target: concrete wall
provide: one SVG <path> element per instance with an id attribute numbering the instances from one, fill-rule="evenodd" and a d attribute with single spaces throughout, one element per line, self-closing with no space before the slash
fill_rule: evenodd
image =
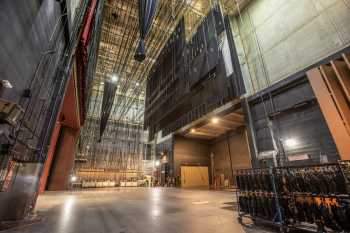
<path id="1" fill-rule="evenodd" d="M 233 183 L 230 162 L 229 145 L 230 147 L 232 166 L 234 174 L 236 169 L 242 169 L 251 167 L 251 159 L 246 136 L 246 130 L 242 129 L 237 132 L 234 132 L 227 137 L 226 136 L 220 139 L 214 143 L 211 147 L 211 151 L 214 155 L 214 167 L 215 177 L 217 177 L 224 173 L 225 179 L 230 179 L 230 182 Z"/>
<path id="2" fill-rule="evenodd" d="M 248 93 L 251 94 L 285 78 L 350 45 L 350 0 L 254 0 L 242 11 L 242 17 L 237 17 L 232 19 L 233 31 L 244 78 Z"/>
<path id="3" fill-rule="evenodd" d="M 180 176 L 181 172 L 180 168 L 182 164 L 183 165 L 193 165 L 208 166 L 210 172 L 210 145 L 206 143 L 196 140 L 176 136 L 174 142 L 174 177 Z"/>

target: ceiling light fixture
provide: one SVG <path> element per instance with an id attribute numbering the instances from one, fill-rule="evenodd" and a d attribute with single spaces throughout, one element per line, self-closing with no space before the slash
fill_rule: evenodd
<path id="1" fill-rule="evenodd" d="M 72 176 L 71 179 L 72 183 L 73 182 L 77 181 L 77 177 L 76 176 Z"/>
<path id="2" fill-rule="evenodd" d="M 192 130 L 191 128 L 191 133 L 195 133 L 196 131 L 197 130 L 193 128 Z"/>
<path id="3" fill-rule="evenodd" d="M 115 74 L 114 73 L 111 77 L 111 81 L 115 83 L 116 82 L 118 81 L 118 76 Z"/>
<path id="4" fill-rule="evenodd" d="M 215 117 L 211 119 L 211 122 L 215 124 L 217 124 L 219 121 L 220 120 L 216 117 Z"/>
<path id="5" fill-rule="evenodd" d="M 158 160 L 155 161 L 155 165 L 157 168 L 160 164 L 160 161 Z"/>
<path id="6" fill-rule="evenodd" d="M 288 139 L 287 139 L 284 141 L 286 146 L 289 147 L 295 147 L 298 143 L 296 139 L 294 138 L 290 138 Z"/>
<path id="7" fill-rule="evenodd" d="M 186 2 L 189 6 L 190 5 L 192 4 L 192 0 L 186 0 Z"/>

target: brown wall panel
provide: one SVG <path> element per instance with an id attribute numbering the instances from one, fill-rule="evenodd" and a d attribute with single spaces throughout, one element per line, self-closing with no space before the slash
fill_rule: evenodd
<path id="1" fill-rule="evenodd" d="M 214 155 L 214 165 L 215 169 L 214 170 L 216 178 L 224 173 L 225 179 L 229 179 L 231 184 L 234 184 L 234 177 L 232 180 L 232 173 L 230 163 L 230 159 L 232 163 L 233 174 L 235 174 L 235 170 L 239 169 L 250 168 L 251 166 L 251 159 L 249 150 L 247 142 L 246 129 L 235 132 L 224 138 L 223 138 L 211 146 L 211 151 Z M 230 158 L 230 154 L 231 152 L 231 160 Z M 230 147 L 230 152 L 229 150 L 229 145 Z"/>
<path id="2" fill-rule="evenodd" d="M 339 82 L 342 87 L 344 92 L 346 96 L 348 101 L 350 101 L 350 70 L 345 62 L 346 61 L 341 61 L 335 60 L 331 62 L 333 68 L 335 72 Z"/>
<path id="3" fill-rule="evenodd" d="M 79 135 L 79 131 L 68 127 L 62 127 L 62 134 L 61 139 L 59 143 L 56 150 L 54 168 L 53 166 L 49 182 L 48 190 L 52 191 L 63 190 L 67 190 L 69 186 L 69 177 L 73 166 L 77 140 Z"/>
<path id="4" fill-rule="evenodd" d="M 212 173 L 214 173 L 217 179 L 223 176 L 227 179 L 229 179 L 231 184 L 234 184 L 234 178 L 231 171 L 235 174 L 236 169 L 251 168 L 251 159 L 247 141 L 246 129 L 241 129 L 228 135 L 209 143 L 201 141 L 177 136 L 174 141 L 174 177 L 181 176 L 181 166 L 185 165 L 189 166 L 193 165 L 198 166 L 207 166 L 209 171 L 209 180 L 212 185 Z M 211 166 L 211 153 L 214 153 L 214 172 Z M 231 169 L 230 161 L 232 161 L 232 170 Z M 228 144 L 230 147 L 230 154 L 229 149 Z M 229 157 L 231 152 L 231 158 Z M 218 185 L 222 186 L 223 184 Z"/>
<path id="5" fill-rule="evenodd" d="M 337 107 L 324 79 L 320 70 L 316 68 L 311 70 L 307 72 L 308 77 L 313 90 L 316 96 L 321 109 L 329 128 L 338 150 L 340 155 L 341 159 L 346 160 L 350 160 L 350 136 L 338 111 Z"/>
<path id="6" fill-rule="evenodd" d="M 342 54 L 343 58 L 347 65 L 350 70 L 350 54 L 343 54 L 343 56 Z"/>
<path id="7" fill-rule="evenodd" d="M 181 166 L 181 187 L 184 188 L 209 188 L 209 170 L 207 166 Z"/>
<path id="8" fill-rule="evenodd" d="M 174 177 L 180 176 L 181 172 L 180 168 L 182 164 L 183 165 L 191 165 L 204 166 L 208 166 L 210 171 L 210 145 L 204 142 L 198 140 L 194 140 L 182 137 L 176 136 L 174 142 Z"/>
<path id="9" fill-rule="evenodd" d="M 338 83 L 337 78 L 337 76 L 332 68 L 328 66 L 321 66 L 320 69 L 326 83 L 328 87 L 328 89 L 332 96 L 332 98 L 336 105 L 339 113 L 341 117 L 348 132 L 349 134 L 350 132 L 350 109 L 348 105 L 347 100 L 344 94 L 346 92 L 343 92 L 342 85 L 340 81 Z M 336 63 L 332 63 L 333 68 L 337 67 Z M 350 77 L 349 80 L 350 82 Z"/>
<path id="10" fill-rule="evenodd" d="M 51 137 L 51 140 L 49 149 L 46 161 L 45 160 L 43 171 L 40 180 L 39 192 L 40 194 L 44 192 L 46 187 L 48 177 L 52 163 L 54 159 L 54 155 L 61 128 L 61 124 L 58 120 L 58 122 L 56 122 L 55 128 Z"/>

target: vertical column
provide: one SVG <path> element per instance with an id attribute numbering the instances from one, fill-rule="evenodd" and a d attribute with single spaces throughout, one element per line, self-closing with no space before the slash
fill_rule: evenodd
<path id="1" fill-rule="evenodd" d="M 61 122 L 57 121 L 54 129 L 50 144 L 50 147 L 48 153 L 47 158 L 45 162 L 41 178 L 40 179 L 39 194 L 43 193 L 45 190 L 50 169 L 52 165 L 52 162 L 53 160 L 56 147 L 56 146 L 61 128 Z"/>
<path id="2" fill-rule="evenodd" d="M 54 166 L 52 169 L 48 190 L 52 191 L 67 190 L 69 186 L 69 177 L 73 166 L 76 149 L 76 145 L 79 134 L 79 130 L 68 127 L 63 126 L 61 130 L 62 130 L 60 139 L 56 147 L 55 162 Z"/>

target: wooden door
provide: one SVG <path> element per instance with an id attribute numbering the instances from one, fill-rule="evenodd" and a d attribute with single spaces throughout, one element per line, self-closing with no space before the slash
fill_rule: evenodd
<path id="1" fill-rule="evenodd" d="M 206 166 L 181 166 L 181 187 L 184 188 L 209 188 L 209 178 L 208 167 Z"/>

